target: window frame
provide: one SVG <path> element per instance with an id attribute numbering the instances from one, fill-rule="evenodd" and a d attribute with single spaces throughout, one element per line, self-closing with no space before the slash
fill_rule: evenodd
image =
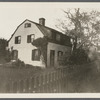
<path id="1" fill-rule="evenodd" d="M 63 52 L 62 51 L 58 51 L 57 54 L 57 59 L 60 60 L 61 60 L 62 55 L 63 57 Z M 61 53 L 61 55 L 58 54 Z"/>
<path id="2" fill-rule="evenodd" d="M 33 49 L 32 52 L 32 61 L 40 61 L 41 51 L 38 49 Z M 36 58 L 35 52 L 38 51 L 38 54 Z"/>
<path id="3" fill-rule="evenodd" d="M 17 60 L 18 58 L 18 50 L 12 50 L 11 57 L 12 55 L 12 60 Z"/>
<path id="4" fill-rule="evenodd" d="M 16 36 L 15 39 L 15 44 L 21 44 L 21 37 L 22 36 Z M 19 38 L 19 37 L 20 37 L 20 41 Z"/>
<path id="5" fill-rule="evenodd" d="M 63 56 L 63 52 L 62 51 L 58 51 L 58 54 L 57 53 L 58 57 Z M 61 54 L 60 56 L 59 54 L 60 52 Z"/>
<path id="6" fill-rule="evenodd" d="M 60 34 L 56 34 L 56 41 L 61 41 L 61 35 Z"/>
<path id="7" fill-rule="evenodd" d="M 27 35 L 27 43 L 32 43 L 33 42 L 35 38 L 35 34 L 33 34 L 29 34 L 31 35 Z M 32 38 L 32 35 L 34 36 L 33 41 L 32 40 L 31 36 Z"/>
<path id="8" fill-rule="evenodd" d="M 31 27 L 31 23 L 25 23 L 24 26 L 24 28 L 30 28 Z"/>

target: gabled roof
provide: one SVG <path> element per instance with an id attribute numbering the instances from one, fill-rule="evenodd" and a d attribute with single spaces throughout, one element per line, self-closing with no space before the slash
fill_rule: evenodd
<path id="1" fill-rule="evenodd" d="M 27 19 L 24 21 L 19 25 L 11 36 L 9 40 L 7 41 L 9 42 L 16 32 L 21 25 L 26 21 L 27 21 Z"/>
<path id="2" fill-rule="evenodd" d="M 28 21 L 36 25 L 40 31 L 41 31 L 44 36 L 47 36 L 53 34 L 51 33 L 55 34 L 58 33 L 56 34 L 60 34 L 68 38 L 69 38 L 71 37 L 67 36 L 60 32 L 54 29 L 50 28 L 46 26 L 41 25 L 37 23 L 27 19 L 21 23 L 16 29 L 9 40 L 8 39 L 8 43 L 16 32 L 19 27 L 26 21 Z"/>

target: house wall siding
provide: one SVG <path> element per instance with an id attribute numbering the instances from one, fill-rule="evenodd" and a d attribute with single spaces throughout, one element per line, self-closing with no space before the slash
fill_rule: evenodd
<path id="1" fill-rule="evenodd" d="M 51 66 L 50 65 L 50 50 L 54 50 L 55 52 L 55 54 L 54 63 L 55 61 L 54 65 L 55 67 L 59 66 L 57 59 L 58 57 L 58 51 L 62 51 L 64 56 L 65 54 L 65 52 L 70 52 L 71 51 L 71 47 L 66 46 L 53 43 L 49 42 L 47 48 L 47 66 L 53 67 Z"/>
<path id="2" fill-rule="evenodd" d="M 27 35 L 34 34 L 35 34 L 35 39 L 40 38 L 38 37 L 43 37 L 43 34 L 41 32 L 33 22 L 32 24 L 31 22 L 31 27 L 27 28 L 24 28 L 24 24 L 26 23 L 30 23 L 29 21 L 25 21 L 17 30 L 9 42 L 9 43 L 8 47 L 11 52 L 11 48 L 13 47 L 13 50 L 18 50 L 18 58 L 23 61 L 27 64 L 32 64 L 30 65 L 45 67 L 45 66 L 40 59 L 40 61 L 32 61 L 32 50 L 35 49 L 37 48 L 30 43 L 27 43 Z M 21 36 L 21 43 L 19 44 L 15 44 L 15 37 L 17 36 Z"/>

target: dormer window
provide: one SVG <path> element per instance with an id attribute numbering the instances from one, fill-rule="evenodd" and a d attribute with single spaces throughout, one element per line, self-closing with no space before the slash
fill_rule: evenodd
<path id="1" fill-rule="evenodd" d="M 25 23 L 25 26 L 23 27 L 27 28 L 31 27 L 31 23 Z"/>
<path id="2" fill-rule="evenodd" d="M 35 35 L 33 34 L 29 35 L 27 37 L 27 43 L 32 43 L 34 41 Z"/>
<path id="3" fill-rule="evenodd" d="M 60 41 L 61 37 L 60 34 L 56 34 L 56 40 L 59 41 Z"/>
<path id="4" fill-rule="evenodd" d="M 20 44 L 21 42 L 21 36 L 17 36 L 16 38 L 15 36 L 15 44 Z"/>

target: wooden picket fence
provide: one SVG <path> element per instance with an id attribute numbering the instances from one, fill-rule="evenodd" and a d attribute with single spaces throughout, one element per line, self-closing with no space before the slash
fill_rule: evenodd
<path id="1" fill-rule="evenodd" d="M 36 75 L 30 78 L 27 78 L 23 80 L 15 81 L 11 80 L 6 84 L 5 89 L 5 93 L 63 93 L 67 91 L 66 83 L 67 81 L 67 68 L 62 68 L 58 69 L 53 71 L 54 72 L 49 72 L 44 74 L 44 73 Z"/>

